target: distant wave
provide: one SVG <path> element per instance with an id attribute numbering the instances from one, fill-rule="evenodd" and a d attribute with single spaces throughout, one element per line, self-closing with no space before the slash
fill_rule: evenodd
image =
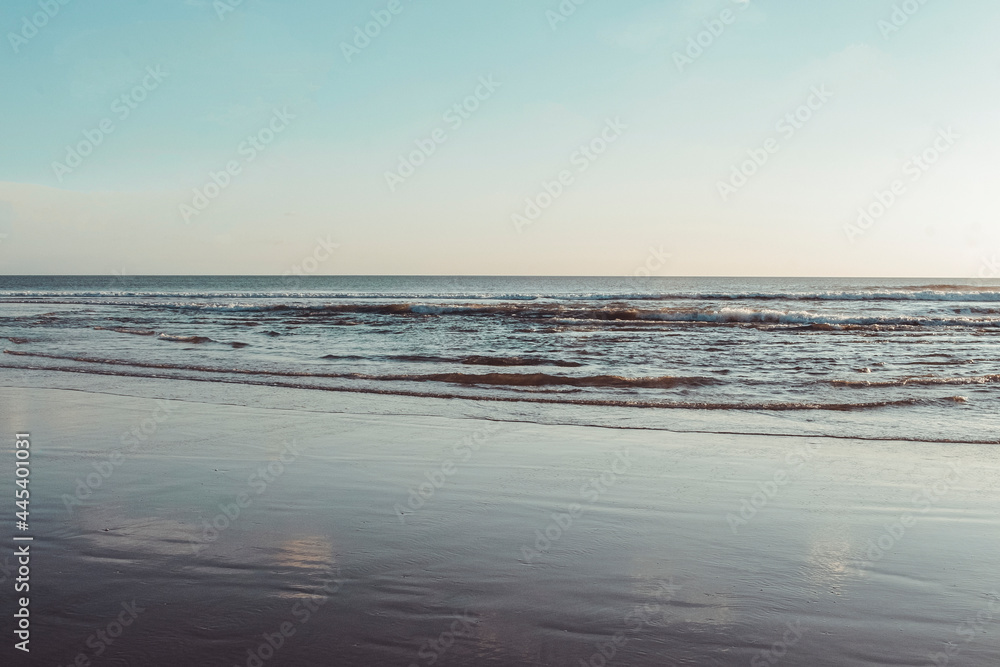
<path id="1" fill-rule="evenodd" d="M 231 303 L 187 303 L 140 304 L 146 309 L 216 313 L 258 314 L 254 325 L 262 323 L 268 314 L 283 318 L 287 324 L 359 324 L 353 318 L 368 322 L 373 318 L 433 318 L 452 317 L 501 318 L 532 322 L 571 324 L 582 322 L 632 322 L 678 324 L 697 324 L 810 327 L 816 330 L 831 330 L 861 328 L 886 329 L 914 327 L 1000 328 L 1000 316 L 980 313 L 931 315 L 927 313 L 917 315 L 891 314 L 874 316 L 822 313 L 805 310 L 762 308 L 748 306 L 651 308 L 647 306 L 612 303 L 600 305 L 538 303 L 469 303 L 435 304 L 410 302 L 402 303 L 347 303 L 325 304 L 277 303 L 261 304 Z M 162 333 L 159 339 L 193 343 L 213 342 L 207 337 L 173 335 Z M 106 330 L 142 335 L 156 333 L 122 327 L 111 327 Z M 63 314 L 54 312 L 44 316 L 54 320 Z M 264 335 L 277 336 L 279 332 L 267 331 Z"/>
<path id="2" fill-rule="evenodd" d="M 394 316 L 399 317 L 440 317 L 453 316 L 514 318 L 529 321 L 630 321 L 676 323 L 775 325 L 791 325 L 835 328 L 872 327 L 882 328 L 903 327 L 1000 327 L 1000 317 L 864 316 L 845 316 L 798 310 L 740 307 L 704 308 L 673 307 L 669 308 L 645 308 L 620 304 L 587 307 L 581 305 L 504 303 L 500 304 L 455 304 L 451 305 L 416 303 L 375 304 L 361 303 L 309 305 L 305 304 L 275 304 L 257 305 L 237 303 L 221 304 L 170 303 L 153 305 L 145 304 L 147 308 L 217 312 L 268 313 L 299 318 L 296 323 L 308 322 L 338 324 L 322 319 L 344 315 Z M 161 334 L 161 338 L 178 341 L 182 338 Z"/>
<path id="3" fill-rule="evenodd" d="M 927 285 L 905 286 L 897 289 L 917 292 L 932 291 L 978 292 L 993 292 L 997 291 L 996 286 L 970 285 L 964 284 L 939 284 L 935 285 Z"/>
<path id="4" fill-rule="evenodd" d="M 723 308 L 716 310 L 679 309 L 655 311 L 640 311 L 634 319 L 656 320 L 670 322 L 742 323 L 755 324 L 828 325 L 832 327 L 925 327 L 942 326 L 965 327 L 993 327 L 1000 326 L 1000 319 L 963 317 L 947 318 L 886 316 L 880 317 L 862 317 L 821 314 L 805 311 L 794 311 L 770 309 L 730 308 Z M 633 319 L 629 316 L 622 319 Z"/>
<path id="5" fill-rule="evenodd" d="M 212 300 L 267 299 L 278 300 L 336 300 L 340 301 L 373 300 L 418 301 L 424 300 L 457 301 L 657 301 L 690 300 L 712 301 L 741 300 L 820 301 L 925 301 L 1000 302 L 1000 286 L 941 285 L 908 286 L 891 289 L 874 287 L 865 289 L 834 291 L 802 292 L 781 291 L 767 292 L 668 292 L 632 291 L 613 293 L 533 293 L 426 292 L 422 293 L 378 292 L 308 292 L 279 290 L 252 292 L 223 291 L 217 292 L 151 291 L 0 291 L 0 299 L 43 299 L 52 304 L 51 299 L 70 298 L 75 300 L 65 303 L 84 303 L 96 305 L 116 299 L 143 299 L 122 305 L 150 305 L 152 300 L 175 299 Z M 210 308 L 216 304 L 192 304 Z M 83 302 L 76 299 L 102 299 Z"/>

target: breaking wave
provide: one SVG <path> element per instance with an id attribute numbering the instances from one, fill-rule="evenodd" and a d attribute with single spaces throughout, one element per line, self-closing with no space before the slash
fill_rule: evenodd
<path id="1" fill-rule="evenodd" d="M 450 305 L 413 303 L 381 304 L 354 303 L 317 305 L 301 304 L 185 304 L 145 304 L 145 307 L 184 310 L 283 314 L 300 318 L 296 323 L 312 322 L 321 323 L 329 316 L 350 315 L 421 317 L 467 316 L 472 317 L 500 317 L 533 321 L 579 321 L 684 323 L 734 325 L 787 325 L 838 328 L 945 327 L 984 328 L 1000 327 L 1000 317 L 874 316 L 844 316 L 807 311 L 741 307 L 701 308 L 642 308 L 620 304 L 592 307 L 552 304 L 458 304 Z M 184 337 L 161 334 L 160 338 L 183 341 Z"/>
<path id="2" fill-rule="evenodd" d="M 982 376 L 964 377 L 950 377 L 946 378 L 925 376 L 909 377 L 883 381 L 849 380 L 835 380 L 830 383 L 836 386 L 842 387 L 861 388 L 919 386 L 956 385 L 982 385 L 1000 382 L 1000 374 Z"/>
<path id="3" fill-rule="evenodd" d="M 571 368 L 576 367 L 581 367 L 585 364 L 570 361 L 523 357 L 501 357 L 479 356 L 472 356 L 461 359 L 460 363 L 464 365 L 470 365 L 504 367 L 550 366 Z"/>
<path id="4" fill-rule="evenodd" d="M 158 338 L 162 340 L 185 343 L 195 344 L 199 344 L 211 342 L 215 342 L 210 337 L 189 335 L 187 336 L 164 334 L 166 333 L 161 333 Z"/>
<path id="5" fill-rule="evenodd" d="M 221 368 L 199 365 L 170 364 L 132 361 L 5 350 L 5 354 L 14 356 L 33 357 L 92 364 L 211 373 L 290 377 L 409 382 L 435 382 L 462 385 L 481 385 L 531 387 L 555 386 L 625 388 L 671 388 L 683 386 L 704 386 L 721 383 L 718 379 L 701 377 L 643 377 L 633 378 L 609 375 L 585 376 L 576 377 L 541 373 L 522 374 L 514 373 L 486 373 L 482 374 L 460 373 L 394 374 L 377 375 L 358 373 L 319 373 L 303 371 L 282 371 L 255 369 Z"/>
<path id="6" fill-rule="evenodd" d="M 572 398 L 529 395 L 510 396 L 462 394 L 439 392 L 422 392 L 400 389 L 385 389 L 356 386 L 332 386 L 269 380 L 265 381 L 251 379 L 231 380 L 223 378 L 179 377 L 175 379 L 203 382 L 213 382 L 324 391 L 388 395 L 427 398 L 458 399 L 512 403 L 560 404 L 588 406 L 713 411 L 826 411 L 849 412 L 921 405 L 956 403 L 964 402 L 964 397 L 957 396 L 934 399 L 909 398 L 889 401 L 873 401 L 854 403 L 797 402 L 793 401 L 759 402 L 658 401 L 630 399 Z M 151 375 L 127 370 L 72 367 L 39 367 L 12 365 L 5 365 L 0 367 L 18 369 L 133 377 L 154 377 L 163 380 L 163 375 Z M 199 369 L 220 372 L 234 372 L 221 369 Z"/>

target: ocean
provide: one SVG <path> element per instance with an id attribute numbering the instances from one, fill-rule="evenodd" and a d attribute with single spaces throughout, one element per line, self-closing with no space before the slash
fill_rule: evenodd
<path id="1" fill-rule="evenodd" d="M 392 413 L 400 398 L 420 398 L 423 414 L 622 428 L 973 443 L 1000 443 L 995 425 L 1000 409 L 1000 280 L 494 277 L 58 277 L 0 276 L 0 367 L 39 386 L 63 387 L 70 378 L 88 377 L 105 389 L 138 385 L 138 378 L 156 378 L 160 387 L 173 381 L 195 400 L 241 402 L 241 388 L 262 387 L 307 397 L 308 409 L 337 411 L 347 393 L 355 396 L 351 410 Z"/>

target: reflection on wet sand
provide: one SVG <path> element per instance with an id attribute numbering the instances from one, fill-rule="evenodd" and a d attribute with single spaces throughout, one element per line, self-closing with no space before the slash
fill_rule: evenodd
<path id="1" fill-rule="evenodd" d="M 895 474 L 887 462 L 912 450 L 914 443 L 828 442 L 821 461 L 790 484 L 736 536 L 724 519 L 757 480 L 768 478 L 798 440 L 531 425 L 498 432 L 419 510 L 400 522 L 393 506 L 426 471 L 440 469 L 453 444 L 481 426 L 474 420 L 280 412 L 285 429 L 275 429 L 277 411 L 177 402 L 178 408 L 158 434 L 164 446 L 122 466 L 88 499 L 68 512 L 58 498 L 103 455 L 102 444 L 155 402 L 75 393 L 74 420 L 56 420 L 32 434 L 33 442 L 60 442 L 41 462 L 54 493 L 39 492 L 38 571 L 46 574 L 33 589 L 38 632 L 54 640 L 38 649 L 38 660 L 61 665 L 79 653 L 81 644 L 132 599 L 147 609 L 104 656 L 109 664 L 157 664 L 157 656 L 169 656 L 174 664 L 281 665 L 574 665 L 735 665 L 787 651 L 783 664 L 835 665 L 916 664 L 926 656 L 927 638 L 949 637 L 964 617 L 982 607 L 983 584 L 999 566 L 1000 526 L 983 505 L 1000 477 L 1000 452 L 981 445 L 921 445 L 922 466 L 937 469 L 949 455 L 975 461 L 959 485 L 934 505 L 865 579 L 853 576 L 860 547 L 912 496 L 910 471 Z M 623 446 L 635 464 L 531 564 L 518 559 L 524 541 L 580 496 L 580 488 L 602 473 Z M 302 454 L 236 514 L 233 504 L 255 470 L 281 453 L 280 443 L 295 438 Z M 999 640 L 986 636 L 961 651 L 967 665 L 999 664 Z M 32 390 L 30 409 L 57 412 L 61 391 Z M 103 431 L 94 442 L 72 436 Z"/>

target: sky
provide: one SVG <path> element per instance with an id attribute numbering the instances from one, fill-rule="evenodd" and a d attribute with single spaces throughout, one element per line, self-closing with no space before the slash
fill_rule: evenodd
<path id="1" fill-rule="evenodd" d="M 1000 144 L 1000 5 L 993 0 L 659 0 L 502 0 L 216 0 L 5 0 L 0 22 L 0 274 L 284 274 L 632 275 L 997 277 L 1000 242 L 998 187 Z"/>

